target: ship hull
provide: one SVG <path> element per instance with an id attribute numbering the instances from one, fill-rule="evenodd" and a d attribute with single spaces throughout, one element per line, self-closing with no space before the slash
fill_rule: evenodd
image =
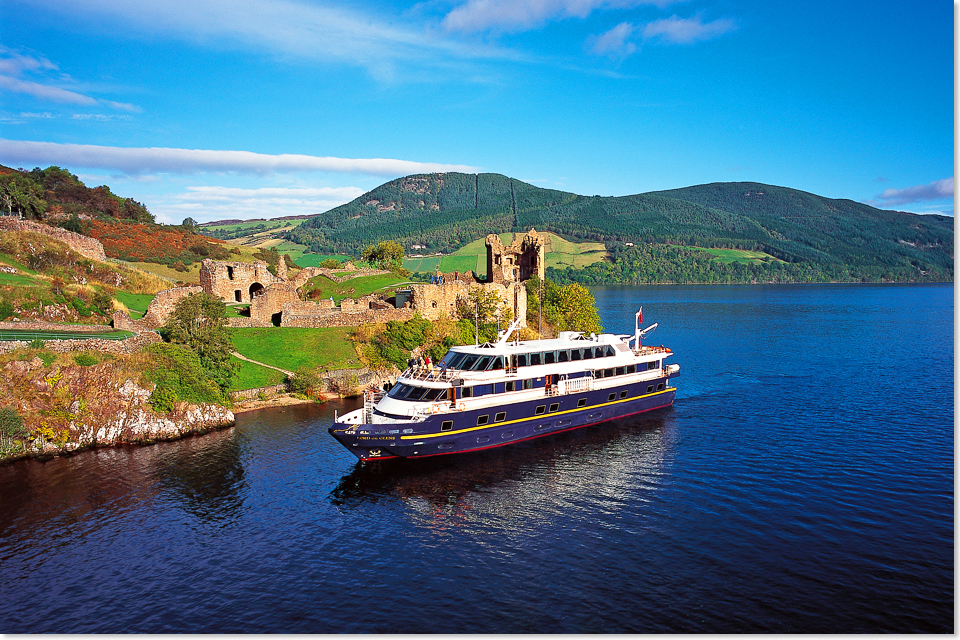
<path id="1" fill-rule="evenodd" d="M 361 460 L 399 458 L 418 458 L 465 453 L 509 445 L 672 406 L 677 388 L 667 386 L 665 377 L 658 380 L 650 380 L 608 388 L 560 395 L 545 395 L 516 402 L 452 412 L 444 411 L 420 421 L 400 422 L 389 424 L 349 424 L 336 422 L 328 429 L 331 435 Z"/>

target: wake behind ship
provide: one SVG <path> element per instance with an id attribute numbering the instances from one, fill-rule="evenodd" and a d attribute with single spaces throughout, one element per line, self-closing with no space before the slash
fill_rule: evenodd
<path id="1" fill-rule="evenodd" d="M 670 406 L 677 392 L 669 380 L 679 374 L 679 365 L 663 362 L 674 353 L 667 347 L 641 345 L 643 336 L 658 325 L 640 331 L 640 310 L 633 335 L 584 335 L 580 332 L 562 332 L 554 339 L 529 341 L 509 340 L 520 325 L 516 322 L 499 334 L 497 342 L 453 347 L 437 366 L 407 368 L 388 393 L 369 391 L 364 394 L 364 407 L 336 418 L 328 432 L 359 459 L 416 458 L 481 450 L 510 444 Z"/>

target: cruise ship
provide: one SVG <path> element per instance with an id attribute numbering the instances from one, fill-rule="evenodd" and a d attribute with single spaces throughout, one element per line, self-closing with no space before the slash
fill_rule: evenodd
<path id="1" fill-rule="evenodd" d="M 676 390 L 669 381 L 679 374 L 679 365 L 664 363 L 673 353 L 668 347 L 642 345 L 643 337 L 658 325 L 641 330 L 642 310 L 636 316 L 634 335 L 590 334 L 568 331 L 560 332 L 556 338 L 529 341 L 511 340 L 519 328 L 517 321 L 499 333 L 496 342 L 453 347 L 437 365 L 408 367 L 388 391 L 365 391 L 362 407 L 335 419 L 328 433 L 360 459 L 419 458 L 476 451 L 513 444 L 673 405 Z"/>

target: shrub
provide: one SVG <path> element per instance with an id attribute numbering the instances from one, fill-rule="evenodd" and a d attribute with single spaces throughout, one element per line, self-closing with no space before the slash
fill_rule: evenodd
<path id="1" fill-rule="evenodd" d="M 74 356 L 74 360 L 77 365 L 84 367 L 95 365 L 99 362 L 98 358 L 90 353 L 84 352 L 78 354 Z"/>
<path id="2" fill-rule="evenodd" d="M 23 425 L 23 419 L 13 408 L 4 407 L 0 409 L 0 435 L 6 438 L 26 438 L 30 436 L 29 432 Z"/>
<path id="3" fill-rule="evenodd" d="M 154 362 L 147 372 L 147 377 L 157 385 L 150 400 L 156 410 L 169 412 L 177 401 L 200 403 L 227 404 L 227 399 L 217 384 L 203 366 L 198 356 L 188 348 L 177 344 L 160 343 L 150 346 L 148 351 L 154 355 Z"/>
<path id="4" fill-rule="evenodd" d="M 322 383 L 320 377 L 313 371 L 306 367 L 302 367 L 297 370 L 295 375 L 287 378 L 291 393 L 307 395 L 312 391 L 318 390 Z"/>
<path id="5" fill-rule="evenodd" d="M 45 343 L 42 339 L 36 338 L 29 343 L 29 348 L 34 349 L 44 349 Z"/>
<path id="6" fill-rule="evenodd" d="M 15 311 L 12 303 L 6 300 L 2 300 L 0 303 L 0 320 L 4 320 L 14 315 Z"/>

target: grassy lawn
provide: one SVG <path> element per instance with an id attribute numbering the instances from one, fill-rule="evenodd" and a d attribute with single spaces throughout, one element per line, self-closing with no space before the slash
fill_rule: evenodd
<path id="1" fill-rule="evenodd" d="M 235 357 L 231 357 L 232 361 L 239 363 L 240 367 L 237 377 L 235 376 L 228 390 L 233 391 L 250 389 L 268 386 L 282 383 L 285 379 L 285 375 L 278 371 L 241 360 Z"/>
<path id="2" fill-rule="evenodd" d="M 450 273 L 455 271 L 464 272 L 476 271 L 481 276 L 486 275 L 486 252 L 484 248 L 483 254 L 467 255 L 459 255 L 456 253 L 442 258 L 440 269 L 445 273 Z"/>
<path id="3" fill-rule="evenodd" d="M 116 293 L 117 300 L 126 306 L 132 319 L 138 319 L 143 317 L 155 295 L 153 294 L 136 294 L 118 290 Z"/>
<path id="4" fill-rule="evenodd" d="M 299 328 L 235 328 L 231 330 L 236 351 L 251 359 L 294 372 L 301 367 L 312 369 L 322 369 L 357 368 L 361 366 L 352 344 L 347 338 L 354 329 L 347 327 L 313 329 Z"/>
<path id="5" fill-rule="evenodd" d="M 404 260 L 403 267 L 410 270 L 412 272 L 417 272 L 434 273 L 442 258 L 441 256 L 430 256 L 422 258 L 407 258 Z"/>
<path id="6" fill-rule="evenodd" d="M 308 281 L 303 287 L 304 293 L 319 289 L 321 299 L 333 297 L 336 302 L 346 298 L 356 298 L 376 292 L 383 292 L 408 281 L 393 274 L 382 274 L 384 275 L 364 276 L 350 279 L 341 283 L 337 283 L 324 276 L 316 276 Z"/>
<path id="7" fill-rule="evenodd" d="M 137 269 L 151 274 L 158 275 L 172 281 L 171 286 L 176 282 L 183 282 L 189 284 L 199 284 L 199 275 L 200 263 L 198 262 L 188 265 L 188 272 L 180 272 L 167 265 L 147 262 L 128 262 L 128 264 Z"/>
<path id="8" fill-rule="evenodd" d="M 250 305 L 245 303 L 246 304 L 227 304 L 226 316 L 229 318 L 232 317 L 250 317 L 249 310 Z"/>

